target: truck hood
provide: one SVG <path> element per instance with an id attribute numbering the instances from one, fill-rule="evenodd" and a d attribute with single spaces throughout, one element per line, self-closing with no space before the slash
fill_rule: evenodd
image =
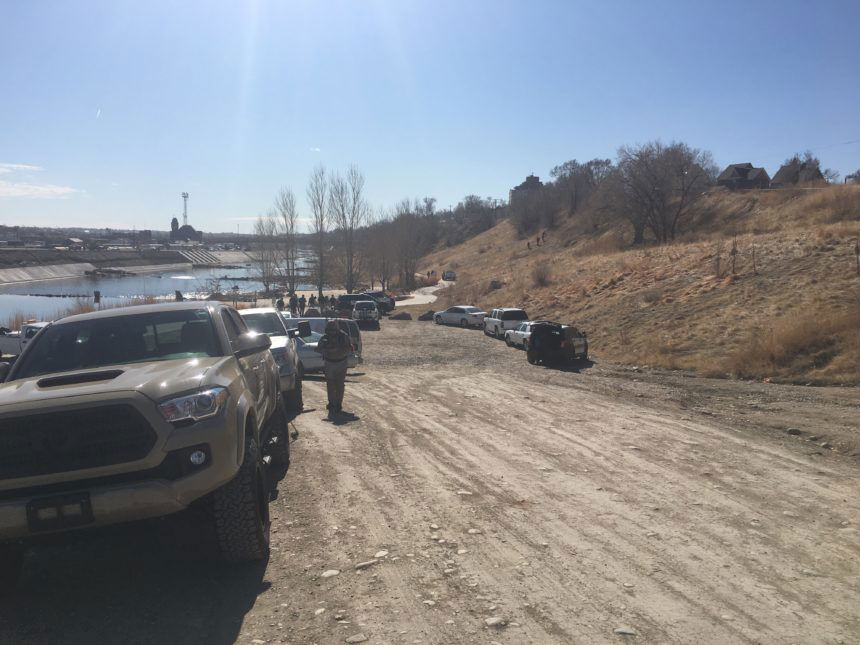
<path id="1" fill-rule="evenodd" d="M 137 391 L 156 402 L 173 394 L 181 394 L 198 388 L 207 372 L 230 357 L 207 357 L 200 358 L 159 361 L 102 367 L 65 373 L 47 374 L 0 384 L 0 407 L 24 401 L 31 403 L 62 398 L 122 391 Z M 97 380 L 84 380 L 86 376 L 105 372 L 105 378 Z M 53 385 L 45 384 L 53 379 L 67 379 L 73 382 Z M 82 377 L 83 382 L 74 382 L 74 377 Z"/>

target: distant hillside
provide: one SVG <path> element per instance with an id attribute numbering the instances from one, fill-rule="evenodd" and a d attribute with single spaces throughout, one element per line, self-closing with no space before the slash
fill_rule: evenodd
<path id="1" fill-rule="evenodd" d="M 631 248 L 617 225 L 595 231 L 586 214 L 564 220 L 538 248 L 535 238 L 521 239 L 508 219 L 461 245 L 435 252 L 422 259 L 420 271 L 455 269 L 459 277 L 455 286 L 442 292 L 440 304 L 473 303 L 485 309 L 502 306 L 524 306 L 532 317 L 569 321 L 588 332 L 593 353 L 615 361 L 695 370 L 712 375 L 733 375 L 795 382 L 860 383 L 860 284 L 855 255 L 860 234 L 860 186 L 832 186 L 816 190 L 711 192 L 698 203 L 687 231 L 674 244 Z M 501 282 L 501 288 L 491 289 L 492 280 Z"/>

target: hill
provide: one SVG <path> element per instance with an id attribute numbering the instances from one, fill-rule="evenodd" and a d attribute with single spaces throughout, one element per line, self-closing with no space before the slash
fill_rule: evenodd
<path id="1" fill-rule="evenodd" d="M 700 200 L 685 236 L 671 244 L 628 248 L 619 227 L 588 233 L 587 216 L 570 217 L 548 233 L 541 247 L 530 237 L 530 249 L 508 220 L 458 246 L 439 250 L 422 259 L 420 271 L 457 270 L 457 284 L 440 292 L 439 306 L 471 302 L 486 310 L 498 306 L 523 306 L 533 318 L 548 318 L 570 322 L 587 331 L 594 354 L 618 362 L 695 370 L 703 374 L 771 379 L 777 381 L 825 384 L 860 383 L 860 278 L 856 255 L 860 229 L 860 186 L 832 186 L 814 190 L 712 192 Z"/>

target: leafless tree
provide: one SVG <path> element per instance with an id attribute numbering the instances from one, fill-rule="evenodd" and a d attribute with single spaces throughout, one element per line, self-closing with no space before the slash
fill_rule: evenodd
<path id="1" fill-rule="evenodd" d="M 658 242 L 666 242 L 675 238 L 679 227 L 690 213 L 692 205 L 714 181 L 717 170 L 709 153 L 678 142 L 666 145 L 657 141 L 638 146 L 623 146 L 618 153 L 618 174 L 623 193 L 624 211 L 634 228 L 634 243 L 644 242 L 644 230 L 649 228 Z"/>
<path id="2" fill-rule="evenodd" d="M 392 214 L 384 208 L 379 210 L 373 221 L 362 232 L 364 253 L 366 257 L 368 275 L 372 288 L 378 279 L 382 290 L 389 288 L 391 279 L 395 272 L 395 259 L 397 255 L 392 234 Z"/>
<path id="3" fill-rule="evenodd" d="M 259 216 L 254 225 L 255 242 L 256 248 L 251 254 L 255 277 L 263 283 L 264 289 L 268 292 L 272 284 L 276 279 L 279 255 L 278 240 L 278 223 L 277 216 L 274 210 L 270 210 L 265 216 Z"/>
<path id="4" fill-rule="evenodd" d="M 307 198 L 311 213 L 311 231 L 314 238 L 315 263 L 316 276 L 318 287 L 318 297 L 322 297 L 325 282 L 326 254 L 327 250 L 326 239 L 330 219 L 329 214 L 328 181 L 327 173 L 324 166 L 317 166 L 311 174 L 306 191 Z"/>
<path id="5" fill-rule="evenodd" d="M 298 214 L 295 197 L 292 189 L 283 186 L 278 193 L 275 200 L 275 210 L 277 214 L 281 241 L 279 272 L 290 291 L 295 291 L 299 282 L 298 267 Z"/>
<path id="6" fill-rule="evenodd" d="M 358 254 L 356 232 L 367 220 L 368 206 L 364 197 L 365 177 L 355 166 L 351 166 L 348 170 L 345 178 L 335 174 L 329 181 L 329 209 L 333 226 L 337 231 L 342 252 L 342 260 L 344 272 L 344 286 L 349 294 L 356 288 L 360 272 L 361 256 Z"/>

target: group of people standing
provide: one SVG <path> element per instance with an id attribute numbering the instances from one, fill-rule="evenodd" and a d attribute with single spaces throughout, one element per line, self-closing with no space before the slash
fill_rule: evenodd
<path id="1" fill-rule="evenodd" d="M 328 296 L 323 295 L 318 299 L 315 294 L 311 294 L 310 298 L 306 298 L 304 294 L 297 296 L 295 292 L 290 292 L 286 303 L 283 296 L 279 296 L 276 302 L 276 307 L 279 311 L 283 311 L 288 308 L 292 316 L 304 316 L 306 311 L 312 309 L 316 309 L 321 312 L 335 308 L 337 299 L 334 295 Z"/>

